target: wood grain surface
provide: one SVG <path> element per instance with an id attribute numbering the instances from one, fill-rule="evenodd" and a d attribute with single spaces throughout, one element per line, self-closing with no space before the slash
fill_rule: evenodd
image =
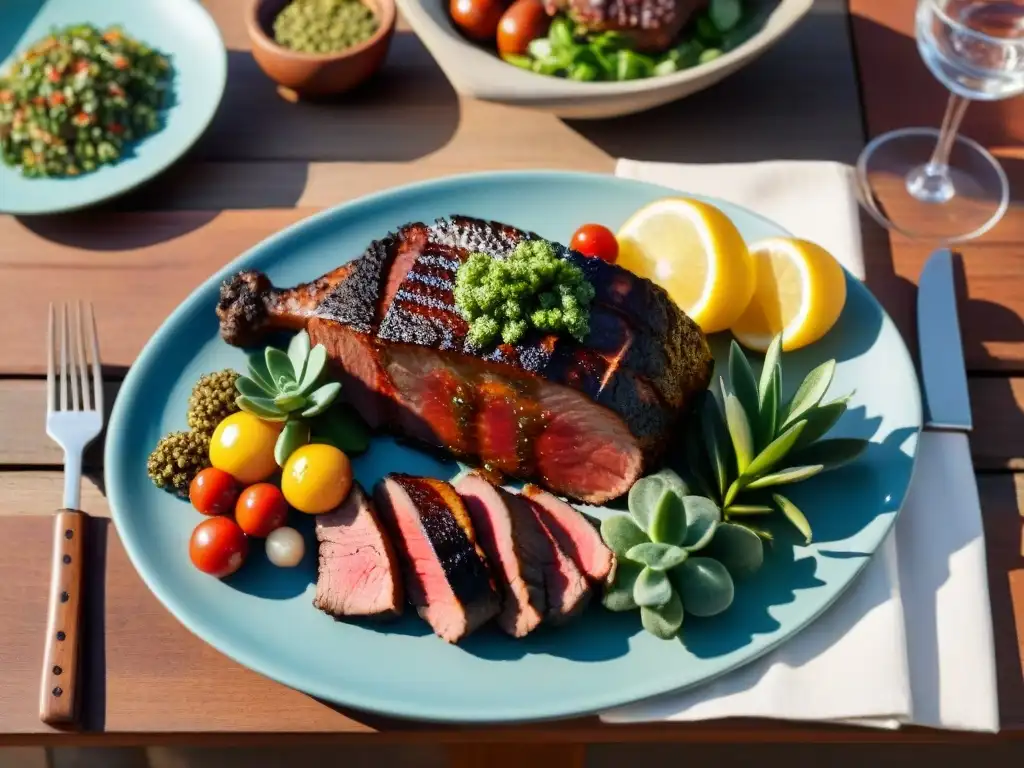
<path id="1" fill-rule="evenodd" d="M 119 380 L 158 325 L 200 282 L 265 237 L 321 208 L 396 185 L 456 173 L 522 168 L 565 168 L 610 173 L 617 157 L 670 162 L 734 162 L 779 159 L 855 160 L 865 134 L 907 124 L 935 124 L 940 118 L 944 95 L 918 60 L 911 36 L 914 0 L 851 0 L 852 24 L 844 0 L 825 0 L 771 51 L 715 88 L 645 114 L 598 122 L 569 122 L 530 111 L 459 98 L 404 23 L 384 70 L 372 86 L 336 104 L 283 103 L 250 58 L 239 0 L 206 0 L 229 46 L 229 89 L 211 128 L 184 160 L 145 188 L 88 212 L 56 217 L 0 218 L 0 284 L 6 289 L 0 309 L 0 649 L 0 744 L 248 743 L 279 744 L 361 739 L 447 742 L 452 765 L 579 766 L 582 741 L 857 741 L 985 740 L 977 737 L 912 729 L 896 732 L 750 721 L 611 727 L 586 719 L 517 728 L 440 728 L 340 711 L 239 666 L 192 635 L 157 602 L 137 575 L 111 525 L 103 492 L 99 440 L 88 456 L 81 504 L 91 516 L 85 621 L 88 649 L 83 659 L 84 733 L 62 735 L 39 721 L 37 707 L 53 509 L 60 497 L 59 453 L 43 433 L 43 339 L 47 302 L 87 297 L 96 308 L 110 404 Z M 972 442 L 985 518 L 1004 732 L 1024 728 L 1024 679 L 1018 627 L 1024 631 L 1024 562 L 1021 551 L 1021 475 L 1024 462 L 1024 218 L 1015 205 L 1004 222 L 980 241 L 963 246 L 965 294 L 960 309 L 976 427 Z M 911 340 L 915 281 L 929 248 L 890 238 L 868 221 L 863 234 L 869 284 Z M 967 132 L 999 150 L 1017 185 L 1024 119 L 1020 102 L 971 107 Z M 559 750 L 513 749 L 511 745 L 564 744 Z M 497 750 L 468 746 L 485 742 L 502 743 Z"/>

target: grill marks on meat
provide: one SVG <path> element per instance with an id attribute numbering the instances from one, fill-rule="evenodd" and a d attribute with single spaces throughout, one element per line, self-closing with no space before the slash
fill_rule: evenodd
<path id="1" fill-rule="evenodd" d="M 495 616 L 501 607 L 488 564 L 478 543 L 469 516 L 461 499 L 448 482 L 393 472 L 378 483 L 374 493 L 378 508 L 398 551 L 403 568 L 407 594 L 418 613 L 440 637 L 451 643 L 456 643 Z"/>
<path id="2" fill-rule="evenodd" d="M 319 563 L 314 606 L 335 617 L 357 616 L 361 617 L 392 618 L 401 614 L 404 603 L 404 593 L 399 568 L 391 542 L 383 530 L 372 504 L 357 482 L 345 500 L 336 510 L 316 516 L 315 531 L 318 544 Z"/>
<path id="3" fill-rule="evenodd" d="M 306 327 L 314 344 L 323 343 L 346 396 L 372 427 L 388 429 L 525 479 L 536 478 L 558 493 L 597 504 L 623 494 L 644 470 L 660 460 L 676 421 L 695 393 L 706 388 L 714 364 L 704 335 L 658 286 L 615 265 L 585 257 L 554 243 L 557 255 L 579 266 L 596 289 L 589 337 L 581 344 L 570 338 L 532 333 L 519 344 L 477 350 L 466 339 L 467 325 L 454 306 L 454 272 L 471 251 L 483 251 L 502 259 L 522 240 L 539 237 L 503 224 L 455 216 L 432 225 L 411 224 L 371 245 L 358 260 L 313 282 L 287 290 L 275 290 L 260 273 L 242 273 L 224 285 L 218 311 L 225 340 L 238 344 L 253 343 L 265 330 Z"/>

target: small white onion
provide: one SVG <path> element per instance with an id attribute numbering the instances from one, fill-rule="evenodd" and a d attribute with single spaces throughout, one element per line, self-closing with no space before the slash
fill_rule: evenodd
<path id="1" fill-rule="evenodd" d="M 296 529 L 289 527 L 279 527 L 268 535 L 265 542 L 265 550 L 270 562 L 279 567 L 295 567 L 301 562 L 305 551 L 305 543 L 303 537 Z"/>

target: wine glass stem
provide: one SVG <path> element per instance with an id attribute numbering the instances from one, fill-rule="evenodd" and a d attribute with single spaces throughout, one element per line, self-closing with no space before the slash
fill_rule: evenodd
<path id="1" fill-rule="evenodd" d="M 931 157 L 928 162 L 911 170 L 906 179 L 907 191 L 920 202 L 941 204 L 949 201 L 956 194 L 949 170 L 948 161 L 960 124 L 971 101 L 954 93 L 950 95 L 937 142 Z"/>

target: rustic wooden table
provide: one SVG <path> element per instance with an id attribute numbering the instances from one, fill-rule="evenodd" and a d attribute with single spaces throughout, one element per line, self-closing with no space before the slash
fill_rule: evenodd
<path id="1" fill-rule="evenodd" d="M 812 159 L 852 161 L 868 136 L 903 125 L 935 125 L 941 118 L 945 94 L 920 63 L 911 34 L 914 0 L 826 0 L 774 50 L 718 87 L 648 114 L 597 123 L 567 123 L 550 116 L 458 98 L 415 36 L 400 26 L 386 70 L 372 89 L 334 107 L 291 104 L 279 99 L 250 56 L 238 0 L 207 0 L 230 49 L 228 90 L 215 122 L 191 155 L 149 186 L 105 207 L 80 214 L 30 219 L 0 217 L 0 280 L 4 293 L 0 373 L 0 744 L 306 743 L 323 739 L 422 740 L 451 744 L 453 765 L 580 764 L 583 743 L 630 740 L 801 741 L 967 739 L 910 728 L 895 734 L 835 727 L 742 722 L 610 727 L 589 719 L 526 727 L 459 729 L 386 721 L 336 709 L 234 664 L 188 632 L 153 597 L 133 570 L 110 522 L 103 491 L 100 445 L 91 450 L 82 504 L 93 516 L 93 596 L 88 627 L 86 729 L 76 734 L 53 731 L 38 720 L 37 706 L 53 511 L 61 499 L 60 453 L 43 432 L 45 311 L 49 300 L 89 298 L 97 307 L 110 403 L 128 366 L 159 323 L 202 279 L 268 235 L 318 209 L 390 186 L 452 173 L 499 168 L 561 168 L 611 172 L 616 157 L 695 162 Z M 1014 206 L 1003 222 L 980 240 L 963 247 L 967 290 L 960 307 L 976 427 L 972 440 L 987 533 L 1004 736 L 1024 726 L 1024 692 L 1018 636 L 1024 634 L 1024 573 L 1019 496 L 1024 463 L 1024 268 L 1024 213 Z M 913 342 L 913 285 L 929 249 L 864 225 L 868 281 Z M 1019 183 L 1024 107 L 1020 100 L 971 107 L 965 131 L 999 152 L 1015 186 Z M 516 750 L 487 748 L 497 741 L 517 743 Z"/>

